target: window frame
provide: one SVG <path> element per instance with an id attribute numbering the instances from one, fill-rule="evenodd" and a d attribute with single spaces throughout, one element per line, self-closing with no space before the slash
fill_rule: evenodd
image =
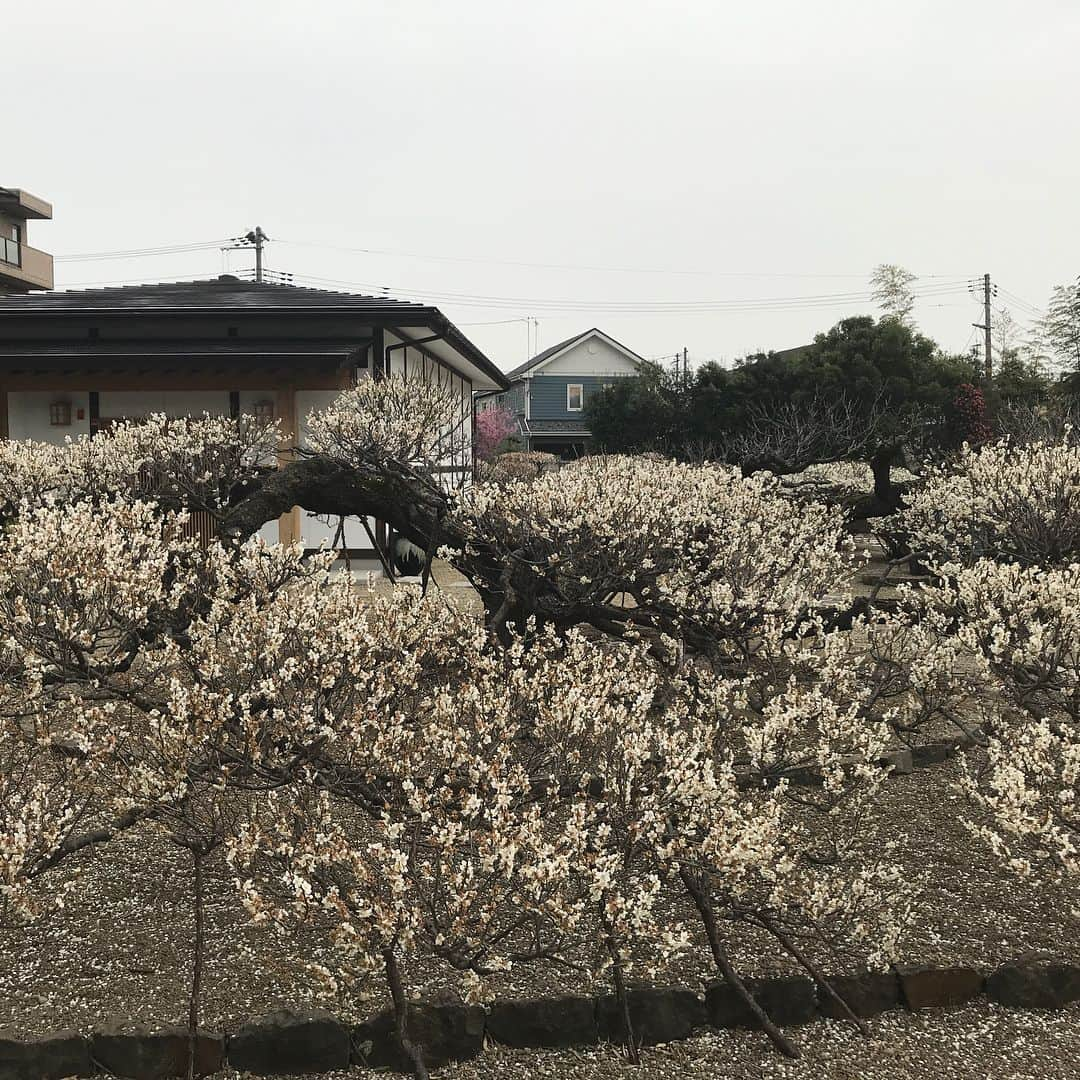
<path id="1" fill-rule="evenodd" d="M 578 383 L 568 383 L 566 386 L 566 412 L 579 412 L 583 411 L 584 399 L 584 384 Z M 571 392 L 576 389 L 579 403 L 576 407 L 571 405 Z"/>

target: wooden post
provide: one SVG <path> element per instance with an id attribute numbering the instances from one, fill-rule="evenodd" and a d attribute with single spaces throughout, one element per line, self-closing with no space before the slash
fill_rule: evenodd
<path id="1" fill-rule="evenodd" d="M 9 435 L 9 402 L 7 389 L 0 387 L 0 439 L 7 439 Z"/>
<path id="2" fill-rule="evenodd" d="M 299 437 L 296 409 L 296 394 L 294 386 L 290 385 L 276 389 L 275 414 L 281 425 L 282 435 L 278 453 L 278 468 L 282 467 L 292 460 L 292 448 L 297 444 Z M 279 518 L 279 539 L 282 544 L 290 544 L 301 538 L 299 507 L 294 507 Z"/>
<path id="3" fill-rule="evenodd" d="M 372 336 L 370 374 L 372 379 L 379 380 L 389 375 L 389 367 L 384 327 L 374 327 Z M 381 548 L 388 562 L 392 563 L 388 547 L 388 532 L 386 523 L 375 518 L 374 539 L 377 548 Z"/>

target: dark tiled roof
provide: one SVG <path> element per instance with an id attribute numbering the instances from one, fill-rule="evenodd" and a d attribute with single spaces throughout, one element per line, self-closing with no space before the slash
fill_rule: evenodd
<path id="1" fill-rule="evenodd" d="M 0 296 L 0 321 L 13 316 L 181 314 L 304 314 L 342 317 L 353 316 L 387 327 L 421 326 L 431 329 L 498 386 L 508 386 L 506 377 L 468 338 L 435 307 L 411 301 L 280 284 L 243 281 L 228 274 L 215 279 L 81 290 L 67 290 Z"/>
<path id="2" fill-rule="evenodd" d="M 564 340 L 544 350 L 506 374 L 506 378 L 511 381 L 521 376 L 562 350 L 593 333 L 601 334 L 638 360 L 643 360 L 638 355 L 597 328 L 593 327 Z"/>
<path id="3" fill-rule="evenodd" d="M 588 426 L 584 420 L 537 420 L 527 423 L 528 433 L 534 436 L 571 434 L 576 435 L 591 435 Z"/>
<path id="4" fill-rule="evenodd" d="M 0 296 L 0 314 L 19 312 L 112 311 L 157 311 L 332 310 L 340 312 L 382 313 L 398 315 L 408 312 L 420 314 L 436 310 L 426 305 L 387 298 L 272 283 L 255 283 L 224 275 L 216 279 L 103 288 L 50 291 Z"/>

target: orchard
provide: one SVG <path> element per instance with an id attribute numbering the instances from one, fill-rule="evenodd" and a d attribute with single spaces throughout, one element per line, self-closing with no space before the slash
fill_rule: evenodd
<path id="1" fill-rule="evenodd" d="M 190 1066 L 221 953 L 208 922 L 207 881 L 226 881 L 237 918 L 271 939 L 317 942 L 318 994 L 388 1006 L 398 1047 L 417 1078 L 427 1076 L 426 1048 L 409 1020 L 433 970 L 459 1001 L 493 1003 L 517 972 L 542 972 L 546 987 L 597 986 L 614 1001 L 620 1052 L 633 1064 L 646 1055 L 630 1006 L 634 986 L 686 977 L 723 983 L 782 1055 L 799 1056 L 796 1038 L 770 1015 L 740 962 L 802 973 L 845 1020 L 866 1031 L 866 1020 L 829 976 L 839 970 L 884 971 L 904 956 L 906 937 L 944 901 L 912 874 L 881 811 L 901 754 L 956 735 L 969 749 L 942 778 L 941 824 L 964 830 L 958 857 L 995 864 L 1020 896 L 1050 888 L 1080 904 L 1080 450 L 1069 430 L 1051 441 L 989 441 L 910 471 L 899 510 L 883 521 L 894 556 L 885 572 L 916 566 L 911 585 L 861 588 L 867 538 L 853 535 L 835 490 L 860 482 L 850 464 L 820 464 L 815 482 L 793 486 L 768 470 L 679 463 L 653 455 L 589 457 L 563 468 L 488 469 L 466 487 L 442 483 L 437 465 L 453 456 L 457 402 L 430 385 L 389 378 L 363 384 L 308 421 L 310 449 L 272 469 L 282 432 L 248 420 L 158 418 L 64 445 L 0 443 L 0 921 L 8 944 L 65 921 L 95 861 L 134 838 L 183 867 L 190 961 L 183 980 Z M 316 514 L 381 519 L 429 556 L 421 584 L 371 593 L 335 567 L 334 553 L 263 544 L 258 529 L 295 505 Z M 429 569 L 449 565 L 476 590 L 482 614 L 450 603 Z M 189 528 L 195 513 L 214 522 L 209 542 Z M 1050 936 L 1070 938 L 1069 910 Z"/>

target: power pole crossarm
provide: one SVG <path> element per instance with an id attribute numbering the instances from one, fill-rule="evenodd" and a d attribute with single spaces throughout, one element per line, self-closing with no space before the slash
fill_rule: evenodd
<path id="1" fill-rule="evenodd" d="M 975 328 L 983 330 L 984 334 L 984 351 L 983 362 L 985 383 L 990 384 L 993 376 L 992 334 L 991 311 L 991 298 L 996 292 L 996 287 L 991 284 L 990 273 L 985 273 L 982 279 L 982 284 L 984 315 L 984 323 L 972 323 Z M 976 284 L 972 282 L 969 287 L 973 292 Z"/>
<path id="2" fill-rule="evenodd" d="M 235 237 L 233 243 L 221 249 L 225 251 L 232 250 L 248 250 L 250 246 L 254 246 L 256 259 L 255 272 L 255 280 L 258 284 L 263 282 L 263 244 L 271 239 L 262 229 L 260 225 L 256 227 L 242 236 Z"/>

